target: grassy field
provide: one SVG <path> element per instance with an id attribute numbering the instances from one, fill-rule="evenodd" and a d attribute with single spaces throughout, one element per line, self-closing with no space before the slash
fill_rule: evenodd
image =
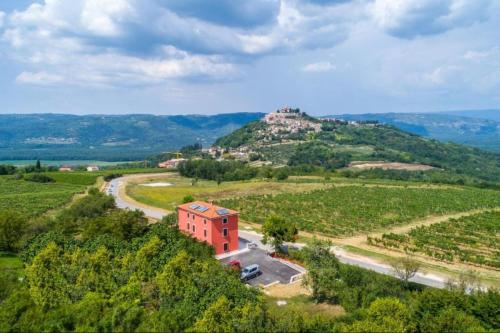
<path id="1" fill-rule="evenodd" d="M 14 254 L 9 253 L 0 251 L 0 271 L 12 270 L 16 270 L 22 271 L 20 270 L 24 267 L 20 259 Z"/>
<path id="2" fill-rule="evenodd" d="M 392 248 L 402 249 L 410 252 L 419 253 L 441 260 L 449 262 L 459 261 L 460 262 L 476 264 L 500 269 L 500 242 L 498 241 L 500 229 L 500 211 L 490 211 L 469 216 L 462 217 L 458 219 L 451 219 L 445 222 L 427 226 L 418 227 L 405 234 L 395 234 L 393 233 L 385 234 L 380 238 L 371 239 L 371 243 L 377 245 Z"/>
<path id="3" fill-rule="evenodd" d="M 242 220 L 263 223 L 266 218 L 271 215 L 278 215 L 291 222 L 297 223 L 300 230 L 320 233 L 331 236 L 346 236 L 360 234 L 410 222 L 410 221 L 432 215 L 441 215 L 453 212 L 469 211 L 474 209 L 500 207 L 500 196 L 498 191 L 469 188 L 410 187 L 384 186 L 337 186 L 332 188 L 296 193 L 285 193 L 273 195 L 255 195 L 219 200 L 218 204 L 240 211 Z"/>
<path id="4" fill-rule="evenodd" d="M 142 169 L 116 169 L 104 170 L 96 172 L 50 172 L 44 173 L 54 179 L 59 183 L 82 185 L 89 186 L 95 184 L 98 177 L 105 176 L 111 174 L 120 174 L 127 175 L 125 174 L 148 173 L 156 173 L 169 172 L 169 170 L 156 168 L 147 168 Z"/>
<path id="5" fill-rule="evenodd" d="M 145 179 L 143 184 L 132 183 L 127 186 L 127 195 L 140 202 L 169 210 L 173 210 L 178 205 L 182 203 L 182 199 L 187 195 L 191 195 L 197 200 L 209 201 L 210 200 L 221 200 L 225 198 L 243 197 L 258 194 L 268 194 L 291 193 L 306 191 L 330 187 L 333 184 L 316 181 L 303 182 L 299 180 L 295 181 L 281 182 L 258 180 L 228 182 L 224 182 L 219 185 L 214 181 L 199 180 L 197 183 L 193 184 L 191 179 L 182 177 L 175 175 L 170 175 L 166 177 L 156 177 L 149 179 Z M 173 185 L 166 187 L 152 187 L 144 186 L 145 183 L 153 183 L 156 182 L 167 182 Z"/>

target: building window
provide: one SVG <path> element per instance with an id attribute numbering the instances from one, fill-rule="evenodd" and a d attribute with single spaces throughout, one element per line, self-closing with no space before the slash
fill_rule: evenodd
<path id="1" fill-rule="evenodd" d="M 187 217 L 189 218 L 190 217 L 190 213 L 187 213 Z"/>
<path id="2" fill-rule="evenodd" d="M 228 236 L 228 230 L 229 229 L 225 228 L 223 230 L 223 236 L 226 237 Z"/>
<path id="3" fill-rule="evenodd" d="M 191 224 L 187 223 L 187 231 L 190 231 L 190 225 Z"/>
<path id="4" fill-rule="evenodd" d="M 224 252 L 228 252 L 229 248 L 229 244 L 228 243 L 224 243 Z"/>
<path id="5" fill-rule="evenodd" d="M 207 235 L 207 231 L 208 230 L 204 229 L 204 236 L 206 239 Z"/>
<path id="6" fill-rule="evenodd" d="M 194 233 L 196 229 L 195 230 L 195 225 L 193 225 L 192 228 L 193 233 Z"/>
<path id="7" fill-rule="evenodd" d="M 204 219 L 204 225 L 206 225 L 206 219 Z"/>
<path id="8" fill-rule="evenodd" d="M 193 221 L 195 219 L 195 215 L 193 213 L 192 217 Z"/>
<path id="9" fill-rule="evenodd" d="M 228 219 L 227 218 L 223 218 L 222 222 L 223 224 L 227 224 L 228 223 Z"/>

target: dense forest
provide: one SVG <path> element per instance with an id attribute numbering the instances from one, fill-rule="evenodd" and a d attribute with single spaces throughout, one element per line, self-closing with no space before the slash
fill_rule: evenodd
<path id="1" fill-rule="evenodd" d="M 341 264 L 329 250 L 329 244 L 316 241 L 307 248 L 291 252 L 291 256 L 309 268 L 307 283 L 312 290 L 312 299 L 320 303 L 341 305 L 347 313 L 340 316 L 317 315 L 285 310 L 269 306 L 265 296 L 258 289 L 248 288 L 240 282 L 236 272 L 223 266 L 215 259 L 211 248 L 180 233 L 175 226 L 175 218 L 168 217 L 156 225 L 149 225 L 142 213 L 116 209 L 113 199 L 92 189 L 89 195 L 55 215 L 37 223 L 37 232 L 28 234 L 12 247 L 8 248 L 4 238 L 0 238 L 2 250 L 18 251 L 25 267 L 20 270 L 1 270 L 0 275 L 0 331 L 120 331 L 155 332 L 178 331 L 201 332 L 325 332 L 380 331 L 405 332 L 478 331 L 499 329 L 498 312 L 500 305 L 500 295 L 495 290 L 483 291 L 475 288 L 470 295 L 464 294 L 464 285 L 451 286 L 446 291 L 427 288 L 361 269 Z M 33 222 L 13 212 L 1 212 L 0 217 L 0 235 L 4 235 L 5 226 L 15 218 L 17 223 L 9 227 L 30 226 Z M 20 233 L 25 233 L 31 228 L 24 228 Z"/>

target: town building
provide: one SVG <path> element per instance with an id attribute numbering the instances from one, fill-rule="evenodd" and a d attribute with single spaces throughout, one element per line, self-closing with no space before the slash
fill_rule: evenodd
<path id="1" fill-rule="evenodd" d="M 60 167 L 59 170 L 61 172 L 69 172 L 73 171 L 73 168 L 70 166 L 64 165 Z"/>
<path id="2" fill-rule="evenodd" d="M 186 161 L 186 159 L 182 158 L 175 158 L 177 159 L 172 159 L 162 162 L 158 164 L 158 167 L 161 168 L 173 169 L 178 167 L 180 163 Z"/>
<path id="3" fill-rule="evenodd" d="M 98 166 L 94 165 L 89 165 L 91 166 L 87 166 L 87 171 L 90 172 L 95 172 L 100 170 Z"/>
<path id="4" fill-rule="evenodd" d="M 178 224 L 179 230 L 192 236 L 199 240 L 204 241 L 213 246 L 217 255 L 238 250 L 239 246 L 238 235 L 238 223 L 239 213 L 236 211 L 217 206 L 210 203 L 196 201 L 178 206 Z"/>

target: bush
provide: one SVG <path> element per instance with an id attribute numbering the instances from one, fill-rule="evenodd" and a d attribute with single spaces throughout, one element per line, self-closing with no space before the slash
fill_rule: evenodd
<path id="1" fill-rule="evenodd" d="M 52 178 L 48 176 L 43 174 L 35 173 L 25 178 L 26 181 L 28 181 L 42 183 L 52 183 L 56 181 Z"/>
<path id="2" fill-rule="evenodd" d="M 114 179 L 122 177 L 123 175 L 119 173 L 111 173 L 113 174 L 109 174 L 103 177 L 104 181 L 108 182 Z"/>

